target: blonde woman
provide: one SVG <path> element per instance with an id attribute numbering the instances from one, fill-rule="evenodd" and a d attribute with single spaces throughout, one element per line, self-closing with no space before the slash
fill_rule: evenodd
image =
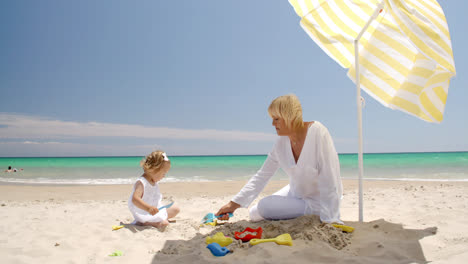
<path id="1" fill-rule="evenodd" d="M 274 194 L 260 200 L 258 204 L 251 207 L 249 213 L 252 221 L 290 219 L 305 215 L 319 215 L 322 222 L 333 223 L 343 223 L 340 219 L 340 203 L 342 195 L 342 185 L 340 175 L 340 167 L 337 153 L 330 135 L 326 127 L 317 121 L 304 122 L 302 118 L 302 107 L 296 95 L 291 94 L 278 97 L 273 100 L 268 109 L 269 114 L 272 119 L 272 123 L 279 137 L 260 170 L 256 173 L 232 200 L 218 210 L 217 215 L 223 215 L 220 219 L 225 220 L 229 219 L 228 213 L 232 213 L 240 207 L 247 208 L 257 197 L 278 169 L 282 168 L 289 177 L 289 184 Z"/>

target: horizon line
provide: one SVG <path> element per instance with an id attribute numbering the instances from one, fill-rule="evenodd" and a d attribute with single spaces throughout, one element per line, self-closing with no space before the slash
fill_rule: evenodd
<path id="1" fill-rule="evenodd" d="M 0 158 L 102 158 L 135 157 L 143 157 L 147 155 L 136 155 L 124 156 L 126 155 L 121 156 L 115 155 L 116 156 L 110 155 L 103 155 L 101 156 L 0 156 Z M 461 150 L 459 151 L 425 151 L 417 152 L 419 151 L 396 152 L 366 152 L 362 154 L 413 154 L 420 153 L 418 154 L 427 153 L 457 153 L 468 152 L 468 150 Z M 209 154 L 203 155 L 205 154 L 195 155 L 169 155 L 169 157 L 211 157 L 234 156 L 267 156 L 268 153 L 264 154 L 222 154 L 218 155 L 214 154 Z M 347 152 L 342 153 L 338 153 L 338 155 L 356 155 L 359 153 Z"/>

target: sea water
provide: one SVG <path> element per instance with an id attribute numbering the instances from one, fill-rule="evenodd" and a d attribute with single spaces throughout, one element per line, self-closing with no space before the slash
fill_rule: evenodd
<path id="1" fill-rule="evenodd" d="M 4 157 L 0 159 L 0 183 L 39 184 L 131 184 L 143 173 L 139 163 L 144 157 Z M 444 181 L 468 181 L 468 152 L 432 152 L 430 153 L 374 153 L 364 154 L 364 179 L 377 180 L 421 180 Z M 266 155 L 237 155 L 233 156 L 170 156 L 172 167 L 163 181 L 168 182 L 213 181 L 246 181 L 258 171 L 267 157 Z M 342 179 L 358 179 L 358 159 L 357 154 L 339 154 Z M 287 180 L 288 176 L 280 169 L 271 180 Z M 3 172 L 9 167 L 16 168 L 19 172 Z"/>

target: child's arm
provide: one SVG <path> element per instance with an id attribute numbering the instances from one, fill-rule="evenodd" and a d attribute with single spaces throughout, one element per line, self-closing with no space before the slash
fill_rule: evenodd
<path id="1" fill-rule="evenodd" d="M 144 191 L 144 187 L 142 183 L 139 180 L 135 185 L 135 189 L 134 193 L 132 197 L 132 201 L 135 206 L 150 213 L 152 215 L 154 215 L 160 211 L 156 208 L 157 207 L 151 206 L 142 200 L 143 195 Z"/>

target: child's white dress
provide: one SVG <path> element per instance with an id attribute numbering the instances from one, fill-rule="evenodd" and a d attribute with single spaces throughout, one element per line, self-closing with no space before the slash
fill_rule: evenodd
<path id="1" fill-rule="evenodd" d="M 134 185 L 132 193 L 128 201 L 128 206 L 130 211 L 133 215 L 136 222 L 142 223 L 151 222 L 160 222 L 167 219 L 168 217 L 166 208 L 161 209 L 157 214 L 153 215 L 146 211 L 139 208 L 132 202 L 132 198 L 135 191 L 135 187 L 137 182 L 140 181 L 144 187 L 144 191 L 142 199 L 145 203 L 155 207 L 161 206 L 162 196 L 157 182 L 153 185 L 147 181 L 145 177 L 140 177 Z"/>

